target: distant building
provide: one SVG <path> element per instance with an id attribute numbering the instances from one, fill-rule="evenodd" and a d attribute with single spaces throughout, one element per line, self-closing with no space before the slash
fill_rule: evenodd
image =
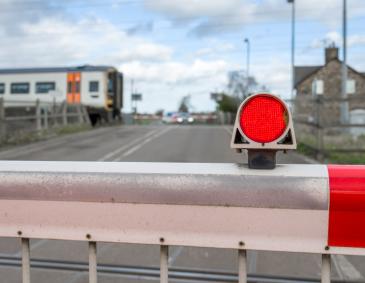
<path id="1" fill-rule="evenodd" d="M 339 51 L 337 47 L 332 46 L 325 49 L 325 64 L 318 66 L 295 66 L 295 79 L 296 101 L 295 105 L 296 109 L 296 113 L 300 116 L 309 120 L 316 120 L 316 114 L 315 104 L 309 102 L 308 98 L 320 95 L 326 100 L 321 108 L 321 122 L 325 124 L 335 124 L 340 122 L 340 103 L 338 100 L 341 96 L 341 62 L 338 55 Z M 359 113 L 358 109 L 365 109 L 365 73 L 359 72 L 348 66 L 347 92 L 349 99 L 350 121 L 352 113 Z M 327 101 L 331 99 L 335 101 Z"/>

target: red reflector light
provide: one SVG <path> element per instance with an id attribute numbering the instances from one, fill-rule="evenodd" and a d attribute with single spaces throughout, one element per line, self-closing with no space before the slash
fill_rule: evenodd
<path id="1" fill-rule="evenodd" d="M 256 142 L 265 143 L 271 142 L 279 138 L 286 130 L 288 122 L 288 115 L 286 107 L 276 98 L 268 95 L 258 95 L 247 101 L 247 103 L 243 105 L 240 115 L 240 126 L 244 134 L 250 139 Z"/>

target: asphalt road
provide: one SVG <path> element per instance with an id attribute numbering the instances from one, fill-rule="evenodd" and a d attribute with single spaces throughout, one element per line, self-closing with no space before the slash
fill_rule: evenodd
<path id="1" fill-rule="evenodd" d="M 86 132 L 55 138 L 25 146 L 18 147 L 0 152 L 0 159 L 7 160 L 33 160 L 98 161 L 177 162 L 243 162 L 247 156 L 243 154 L 238 154 L 229 148 L 230 136 L 230 128 L 222 126 L 122 126 L 101 128 Z M 271 275 L 310 277 L 319 277 L 321 256 L 304 254 L 263 252 L 249 251 L 248 256 L 249 273 L 257 273 Z M 236 272 L 237 266 L 237 256 L 236 251 L 215 249 L 179 247 L 171 247 L 169 255 L 169 266 L 174 267 L 220 271 Z M 159 247 L 155 246 L 101 243 L 98 246 L 98 263 L 103 264 L 128 265 L 159 266 Z M 48 259 L 86 262 L 88 258 L 87 242 L 76 242 L 41 240 L 31 240 L 31 257 L 37 259 Z M 344 279 L 354 279 L 364 282 L 365 268 L 364 260 L 359 257 L 353 257 L 335 256 L 333 260 L 333 278 Z M 78 283 L 87 282 L 87 273 L 78 271 L 72 272 L 31 269 L 32 282 L 40 283 L 57 282 Z M 0 239 L 0 256 L 20 256 L 20 243 L 18 239 Z M 0 267 L 0 283 L 10 283 L 21 282 L 21 276 L 20 269 L 15 267 Z M 147 282 L 144 278 L 130 278 L 99 274 L 98 281 L 104 283 L 125 282 Z M 279 154 L 279 163 L 307 163 L 311 161 L 295 153 Z"/>

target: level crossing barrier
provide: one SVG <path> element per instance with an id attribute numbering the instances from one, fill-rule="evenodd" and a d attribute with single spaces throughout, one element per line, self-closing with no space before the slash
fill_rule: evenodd
<path id="1" fill-rule="evenodd" d="M 365 229 L 363 224 L 365 217 L 365 166 L 321 165 L 277 165 L 275 170 L 256 170 L 240 164 L 168 163 L 136 163 L 0 161 L 0 237 L 19 237 L 22 243 L 22 265 L 23 283 L 30 283 L 30 252 L 29 239 L 48 239 L 85 241 L 89 242 L 89 283 L 97 283 L 97 242 L 103 242 L 160 245 L 160 283 L 168 282 L 168 246 L 182 246 L 224 248 L 237 250 L 238 260 L 238 277 L 240 283 L 247 282 L 247 251 L 252 250 L 313 253 L 322 255 L 321 283 L 330 283 L 330 258 L 332 254 L 355 255 L 365 255 Z"/>

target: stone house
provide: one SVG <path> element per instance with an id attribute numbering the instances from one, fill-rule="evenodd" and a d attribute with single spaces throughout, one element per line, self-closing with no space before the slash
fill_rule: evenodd
<path id="1" fill-rule="evenodd" d="M 340 109 L 341 101 L 338 100 L 341 98 L 341 62 L 338 55 L 339 51 L 337 47 L 332 46 L 325 49 L 325 61 L 324 65 L 316 66 L 296 66 L 294 79 L 296 94 L 296 98 L 294 103 L 295 107 L 295 114 L 303 120 L 312 121 L 318 121 L 319 118 L 322 125 L 332 125 L 340 123 Z M 348 66 L 348 70 L 347 91 L 349 100 L 350 121 L 351 123 L 351 115 L 355 112 L 358 118 L 359 111 L 363 111 L 365 116 L 365 73 L 359 72 Z M 322 98 L 322 102 L 318 105 L 315 98 Z"/>

